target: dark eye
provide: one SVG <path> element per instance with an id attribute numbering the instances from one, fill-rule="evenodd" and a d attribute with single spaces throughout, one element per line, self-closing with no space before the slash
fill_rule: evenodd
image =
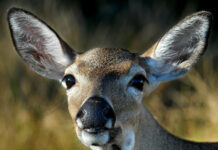
<path id="1" fill-rule="evenodd" d="M 63 79 L 62 78 L 62 83 L 65 88 L 68 89 L 69 89 L 75 84 L 76 80 L 75 80 L 74 76 L 69 74 L 70 75 L 65 75 Z"/>
<path id="2" fill-rule="evenodd" d="M 140 75 L 136 75 L 130 82 L 129 85 L 141 91 L 143 90 L 144 82 L 147 82 L 148 84 L 148 81 L 144 76 L 139 74 Z"/>

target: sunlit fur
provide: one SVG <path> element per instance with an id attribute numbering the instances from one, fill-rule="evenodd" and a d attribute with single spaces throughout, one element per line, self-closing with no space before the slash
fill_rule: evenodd
<path id="1" fill-rule="evenodd" d="M 211 144 L 189 142 L 178 138 L 170 134 L 161 127 L 142 103 L 142 99 L 158 86 L 161 81 L 172 80 L 185 74 L 197 61 L 203 53 L 206 47 L 211 18 L 211 14 L 205 11 L 194 14 L 186 18 L 180 22 L 170 30 L 150 49 L 142 55 L 135 54 L 123 49 L 115 48 L 98 48 L 92 49 L 82 54 L 78 54 L 67 46 L 50 27 L 34 16 L 32 14 L 21 9 L 12 8 L 8 15 L 9 25 L 14 43 L 17 51 L 27 64 L 35 71 L 43 76 L 54 79 L 60 80 L 64 75 L 69 74 L 73 75 L 76 80 L 75 85 L 67 91 L 69 111 L 77 134 L 82 143 L 94 150 L 111 150 L 115 147 L 122 150 L 144 150 L 142 149 L 157 150 L 213 150 L 217 149 Z M 94 96 L 98 96 L 104 99 L 111 107 L 115 113 L 116 117 L 116 121 L 114 127 L 108 123 L 109 128 L 95 134 L 88 133 L 83 129 L 83 125 L 80 120 L 76 120 L 76 116 L 82 106 L 89 98 Z M 143 90 L 136 89 L 129 84 L 134 77 L 139 74 L 142 75 L 149 81 L 144 83 Z"/>

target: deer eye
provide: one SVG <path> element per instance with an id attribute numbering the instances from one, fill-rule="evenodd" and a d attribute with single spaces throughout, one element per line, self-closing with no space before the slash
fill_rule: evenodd
<path id="1" fill-rule="evenodd" d="M 140 91 L 142 91 L 143 90 L 144 82 L 147 82 L 148 84 L 148 80 L 144 77 L 145 76 L 140 74 L 135 76 L 134 77 L 131 81 L 130 80 L 129 86 L 131 86 L 135 88 Z"/>
<path id="2" fill-rule="evenodd" d="M 74 84 L 75 86 L 75 83 L 76 81 L 74 76 L 69 74 L 67 75 L 65 75 L 62 80 L 62 84 L 66 89 L 70 89 Z"/>

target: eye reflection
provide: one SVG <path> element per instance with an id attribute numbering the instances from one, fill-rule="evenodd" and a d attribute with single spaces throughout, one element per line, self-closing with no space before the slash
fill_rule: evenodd
<path id="1" fill-rule="evenodd" d="M 67 89 L 70 89 L 74 84 L 75 86 L 75 83 L 76 81 L 74 76 L 69 74 L 67 76 L 66 74 L 62 80 L 62 82 L 63 86 Z"/>
<path id="2" fill-rule="evenodd" d="M 134 78 L 130 81 L 129 86 L 131 86 L 135 88 L 140 91 L 142 91 L 143 90 L 144 82 L 150 83 L 148 81 L 144 76 L 144 75 L 139 74 L 139 75 L 134 76 Z"/>

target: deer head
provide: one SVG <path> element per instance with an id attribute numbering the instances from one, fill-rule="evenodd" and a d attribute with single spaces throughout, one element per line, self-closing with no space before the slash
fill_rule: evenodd
<path id="1" fill-rule="evenodd" d="M 187 17 L 171 29 L 157 42 L 147 51 L 142 54 L 131 53 L 126 50 L 117 48 L 97 48 L 89 50 L 81 55 L 69 47 L 57 34 L 54 30 L 37 17 L 29 12 L 16 8 L 11 8 L 8 13 L 8 20 L 12 38 L 17 52 L 26 63 L 37 73 L 47 78 L 57 80 L 61 82 L 67 93 L 69 110 L 71 116 L 73 120 L 75 129 L 78 137 L 82 143 L 94 149 L 116 149 L 118 147 L 123 150 L 134 148 L 136 136 L 139 130 L 143 130 L 138 127 L 143 117 L 142 113 L 145 108 L 142 103 L 143 98 L 156 88 L 160 82 L 171 80 L 180 77 L 190 70 L 204 52 L 207 43 L 208 33 L 210 26 L 211 14 L 205 11 L 199 12 Z"/>

